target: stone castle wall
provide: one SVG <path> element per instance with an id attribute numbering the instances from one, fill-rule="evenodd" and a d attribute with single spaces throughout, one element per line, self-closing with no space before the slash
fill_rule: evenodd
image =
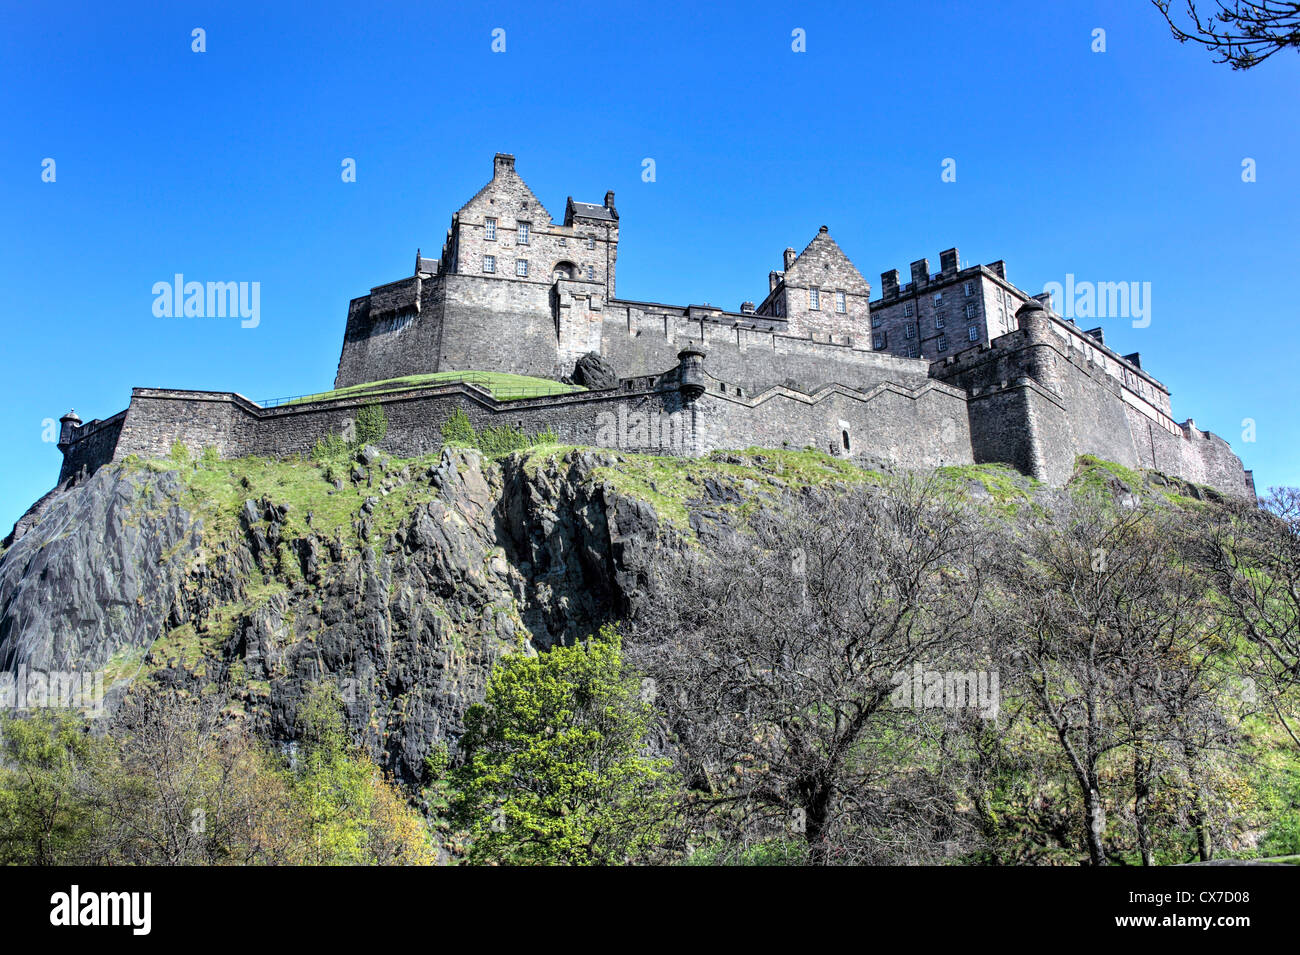
<path id="1" fill-rule="evenodd" d="M 317 441 L 331 433 L 348 434 L 360 408 L 375 402 L 383 407 L 389 426 L 381 448 L 404 457 L 436 452 L 442 445 L 441 425 L 459 408 L 478 428 L 510 426 L 531 434 L 551 429 L 560 442 L 632 451 L 694 456 L 720 449 L 759 446 L 814 447 L 865 463 L 919 468 L 973 461 L 962 393 L 938 382 L 926 382 L 914 390 L 889 381 L 861 391 L 836 384 L 811 395 L 777 386 L 756 395 L 706 373 L 704 392 L 689 402 L 681 389 L 679 368 L 661 375 L 625 379 L 614 389 L 500 402 L 472 384 L 454 383 L 387 395 L 334 399 L 264 409 L 237 394 L 135 388 L 130 405 L 119 417 L 120 433 L 114 442 L 95 439 L 109 428 L 72 442 L 70 456 L 89 471 L 131 454 L 154 459 L 168 455 L 178 440 L 196 455 L 210 445 L 223 457 L 251 455 L 281 456 L 310 453 Z M 934 441 L 917 441 L 918 435 L 934 435 Z"/>
<path id="2" fill-rule="evenodd" d="M 474 386 L 446 384 L 398 394 L 263 409 L 237 395 L 136 388 L 127 412 L 71 430 L 61 480 L 123 455 L 163 456 L 178 439 L 195 450 L 211 445 L 224 455 L 304 453 L 330 431 L 341 431 L 362 404 L 378 401 L 391 422 L 386 445 L 393 453 L 420 454 L 440 446 L 439 424 L 460 407 L 479 425 L 511 424 L 532 432 L 551 428 L 566 442 L 690 454 L 751 445 L 806 447 L 909 467 L 1003 461 L 1053 484 L 1068 480 L 1077 454 L 1092 454 L 1132 467 L 1152 467 L 1244 497 L 1253 491 L 1239 460 L 1221 438 L 1172 421 L 1167 389 L 1141 369 L 1138 355 L 1120 356 L 1105 347 L 1100 329 L 1084 331 L 1056 318 L 1007 282 L 1004 262 L 962 269 L 957 248 L 941 252 L 939 273 L 931 275 L 926 258 L 911 263 L 911 285 L 900 287 L 898 270 L 882 274 L 881 299 L 871 303 L 871 288 L 824 226 L 800 254 L 789 248 L 762 304 L 733 312 L 706 305 L 685 307 L 617 299 L 614 283 L 620 227 L 611 191 L 601 203 L 568 202 L 563 222 L 556 222 L 516 172 L 512 155 L 496 154 L 492 179 L 455 214 L 439 260 L 416 256 L 415 275 L 374 288 L 350 303 L 334 388 L 434 372 L 489 371 L 562 379 L 588 353 L 599 353 L 623 379 L 617 390 L 501 403 Z M 677 385 L 679 352 L 703 348 L 702 393 L 686 403 Z"/>
<path id="3" fill-rule="evenodd" d="M 1156 403 L 1150 402 L 1084 350 L 1069 346 L 1037 302 L 1020 309 L 1020 328 L 983 346 L 936 363 L 931 370 L 936 377 L 964 390 L 969 397 L 973 451 L 978 462 L 1005 461 L 1048 482 L 1060 484 L 1069 478 L 1076 456 L 1087 453 L 1132 468 L 1150 468 L 1210 486 L 1233 496 L 1253 495 L 1253 489 L 1239 459 L 1220 437 L 1176 424 Z"/>

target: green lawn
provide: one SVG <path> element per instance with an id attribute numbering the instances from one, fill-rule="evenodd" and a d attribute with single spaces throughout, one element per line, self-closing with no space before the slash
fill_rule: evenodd
<path id="1" fill-rule="evenodd" d="M 356 385 L 321 393 L 297 397 L 286 403 L 293 404 L 347 397 L 398 392 L 445 383 L 466 382 L 484 387 L 500 400 L 566 394 L 586 390 L 581 387 L 547 379 L 514 374 L 472 371 L 450 371 L 446 372 L 407 376 Z"/>

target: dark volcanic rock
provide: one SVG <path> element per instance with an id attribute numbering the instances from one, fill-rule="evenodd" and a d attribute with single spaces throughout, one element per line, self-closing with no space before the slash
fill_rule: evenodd
<path id="1" fill-rule="evenodd" d="M 618 373 L 613 364 L 597 353 L 590 352 L 578 358 L 571 378 L 572 382 L 592 390 L 600 390 L 618 387 L 619 381 Z"/>
<path id="2" fill-rule="evenodd" d="M 467 707 L 481 698 L 492 665 L 503 653 L 527 652 L 584 637 L 627 612 L 648 571 L 648 557 L 662 529 L 651 505 L 620 494 L 592 478 L 593 468 L 613 461 L 609 454 L 579 451 L 537 467 L 513 458 L 498 467 L 472 451 L 447 449 L 419 483 L 421 492 L 390 531 L 381 520 L 379 497 L 360 500 L 349 528 L 327 537 L 309 523 L 289 525 L 290 506 L 266 497 L 243 500 L 223 536 L 206 530 L 185 505 L 194 498 L 177 473 L 111 466 L 48 502 L 33 527 L 0 557 L 0 670 L 97 670 L 108 665 L 110 710 L 135 679 L 150 679 L 189 693 L 215 693 L 271 740 L 293 739 L 299 707 L 315 681 L 339 685 L 354 732 L 399 778 L 421 780 L 426 756 L 440 742 L 455 748 Z M 322 500 L 336 487 L 321 477 Z"/>

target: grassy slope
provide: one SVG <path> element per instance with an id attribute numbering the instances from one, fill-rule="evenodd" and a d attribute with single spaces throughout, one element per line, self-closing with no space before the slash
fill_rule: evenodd
<path id="1" fill-rule="evenodd" d="M 586 390 L 581 387 L 547 379 L 514 374 L 470 371 L 452 371 L 446 372 L 407 376 L 356 385 L 293 399 L 289 404 L 374 394 L 386 394 L 447 383 L 466 382 L 482 386 L 488 390 L 499 400 L 566 394 Z"/>

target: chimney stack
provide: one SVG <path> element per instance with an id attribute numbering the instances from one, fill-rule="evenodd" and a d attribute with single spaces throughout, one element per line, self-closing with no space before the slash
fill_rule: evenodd
<path id="1" fill-rule="evenodd" d="M 512 154 L 498 153 L 494 157 L 494 178 L 509 170 L 513 170 L 515 158 Z"/>
<path id="2" fill-rule="evenodd" d="M 910 267 L 912 283 L 918 288 L 928 284 L 929 276 L 929 268 L 928 257 L 912 262 Z"/>
<path id="3" fill-rule="evenodd" d="M 899 290 L 899 272 L 896 268 L 887 272 L 881 273 L 881 287 L 882 297 L 886 298 L 897 297 Z"/>
<path id="4" fill-rule="evenodd" d="M 796 251 L 792 248 L 786 248 L 783 255 L 784 267 L 787 271 L 793 264 L 797 257 Z"/>
<path id="5" fill-rule="evenodd" d="M 952 248 L 940 253 L 940 269 L 942 274 L 946 277 L 954 275 L 960 270 L 959 263 L 959 256 L 957 248 Z"/>

